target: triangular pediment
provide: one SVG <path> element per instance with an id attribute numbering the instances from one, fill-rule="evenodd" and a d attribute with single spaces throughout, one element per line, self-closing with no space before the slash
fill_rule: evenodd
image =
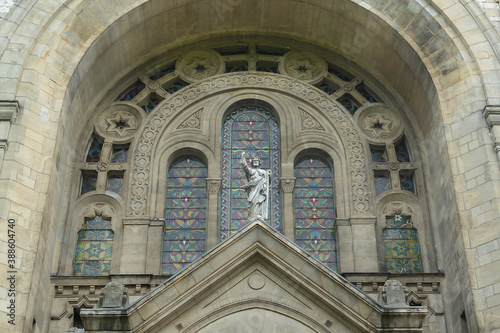
<path id="1" fill-rule="evenodd" d="M 351 284 L 341 276 L 325 267 L 293 243 L 261 221 L 255 221 L 195 262 L 125 309 L 94 309 L 82 310 L 86 331 L 93 332 L 115 331 L 130 332 L 235 332 L 243 328 L 249 328 L 241 332 L 272 332 L 276 330 L 290 332 L 382 332 L 387 331 L 416 332 L 421 331 L 422 323 L 427 312 L 426 308 L 403 307 L 399 308 L 382 306 Z"/>

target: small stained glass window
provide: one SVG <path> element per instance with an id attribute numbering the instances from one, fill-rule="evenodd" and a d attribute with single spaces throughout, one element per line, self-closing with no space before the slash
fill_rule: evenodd
<path id="1" fill-rule="evenodd" d="M 400 162 L 410 162 L 410 155 L 404 138 L 402 138 L 395 146 L 396 153 L 397 159 Z"/>
<path id="2" fill-rule="evenodd" d="M 416 188 L 414 178 L 414 172 L 411 170 L 402 170 L 399 175 L 401 188 L 403 190 L 409 191 L 416 194 Z"/>
<path id="3" fill-rule="evenodd" d="M 129 148 L 129 144 L 125 144 L 123 145 L 113 145 L 110 159 L 111 163 L 123 163 L 127 162 L 128 152 Z"/>
<path id="4" fill-rule="evenodd" d="M 142 82 L 143 81 L 137 80 L 133 85 L 128 88 L 120 95 L 119 100 L 122 101 L 130 101 L 134 99 L 145 87 L 146 85 Z"/>
<path id="5" fill-rule="evenodd" d="M 167 198 L 165 216 L 165 227 L 162 262 L 162 274 L 174 274 L 193 261 L 201 257 L 205 250 L 206 209 L 207 205 L 206 178 L 208 173 L 206 165 L 200 158 L 193 156 L 185 156 L 177 159 L 170 165 L 167 177 Z"/>
<path id="6" fill-rule="evenodd" d="M 385 146 L 372 146 L 371 144 L 370 148 L 372 156 L 372 160 L 375 162 L 379 162 L 384 163 L 388 161 L 387 152 L 385 148 Z"/>
<path id="7" fill-rule="evenodd" d="M 95 171 L 86 171 L 82 172 L 82 177 L 81 194 L 96 190 L 97 182 L 97 172 Z"/>
<path id="8" fill-rule="evenodd" d="M 337 256 L 336 245 L 334 204 L 333 197 L 333 174 L 330 165 L 327 161 L 320 157 L 314 156 L 307 156 L 299 160 L 295 167 L 295 175 L 296 179 L 294 192 L 295 200 L 295 235 L 297 244 L 327 266 L 333 270 L 337 270 Z"/>
<path id="9" fill-rule="evenodd" d="M 141 106 L 147 114 L 148 114 L 153 111 L 154 108 L 162 101 L 163 101 L 163 98 L 158 95 L 154 93 L 152 93 L 148 98 L 141 103 L 142 104 Z"/>
<path id="10" fill-rule="evenodd" d="M 400 215 L 396 215 L 386 219 L 386 226 L 383 237 L 384 239 L 386 263 L 388 273 L 397 274 L 418 273 L 422 272 L 420 253 L 418 238 L 416 229 L 413 226 L 410 217 Z"/>
<path id="11" fill-rule="evenodd" d="M 157 72 L 149 77 L 150 79 L 154 81 L 159 79 L 162 77 L 175 71 L 175 67 L 171 67 L 161 71 Z"/>
<path id="12" fill-rule="evenodd" d="M 83 227 L 78 234 L 77 245 L 75 253 L 73 272 L 73 276 L 107 276 L 110 272 L 114 237 L 111 225 L 111 219 L 98 215 L 92 218 L 85 219 Z"/>
<path id="13" fill-rule="evenodd" d="M 245 63 L 230 63 L 226 65 L 226 73 L 248 71 L 248 65 Z"/>
<path id="14" fill-rule="evenodd" d="M 259 62 L 258 61 L 256 70 L 259 71 L 273 73 L 278 73 L 278 67 L 277 63 L 269 62 Z"/>
<path id="15" fill-rule="evenodd" d="M 354 115 L 356 111 L 357 111 L 359 107 L 358 102 L 356 102 L 354 98 L 349 94 L 344 94 L 338 101 L 352 114 L 350 115 Z"/>
<path id="16" fill-rule="evenodd" d="M 124 179 L 124 175 L 123 172 L 109 172 L 106 186 L 106 190 L 114 192 L 118 194 L 120 194 L 123 184 Z"/>
<path id="17" fill-rule="evenodd" d="M 94 135 L 88 151 L 86 157 L 86 162 L 92 162 L 92 163 L 100 161 L 102 150 L 103 145 L 100 139 L 99 139 Z"/>
<path id="18" fill-rule="evenodd" d="M 356 89 L 369 103 L 374 103 L 378 102 L 378 100 L 373 94 L 368 91 L 364 85 L 365 84 L 361 84 L 357 86 Z"/>
<path id="19" fill-rule="evenodd" d="M 329 73 L 343 80 L 344 81 L 348 82 L 352 80 L 352 78 L 350 75 L 343 73 L 338 70 L 331 67 L 329 67 L 328 70 Z"/>
<path id="20" fill-rule="evenodd" d="M 181 80 L 177 80 L 175 83 L 171 83 L 163 87 L 165 91 L 166 91 L 171 94 L 173 94 L 183 88 L 189 85 L 189 84 Z"/>
<path id="21" fill-rule="evenodd" d="M 390 172 L 388 171 L 383 170 L 374 172 L 375 186 L 376 193 L 377 195 L 382 193 L 387 190 L 389 190 L 393 187 L 391 185 L 391 181 Z"/>

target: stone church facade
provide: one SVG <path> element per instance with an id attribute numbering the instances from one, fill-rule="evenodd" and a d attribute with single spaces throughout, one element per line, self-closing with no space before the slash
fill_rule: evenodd
<path id="1" fill-rule="evenodd" d="M 500 332 L 500 166 L 500 15 L 496 1 L 369 1 L 133 0 L 57 1 L 18 0 L 0 2 L 0 128 L 1 258 L 0 307 L 4 332 L 327 332 Z M 244 152 L 250 162 L 258 157 L 269 174 L 268 218 L 249 220 L 244 184 L 246 180 L 239 161 Z M 404 293 L 397 303 L 392 295 L 396 289 Z"/>

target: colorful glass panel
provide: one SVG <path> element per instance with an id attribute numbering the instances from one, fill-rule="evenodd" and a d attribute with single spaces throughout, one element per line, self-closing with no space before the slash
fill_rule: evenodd
<path id="1" fill-rule="evenodd" d="M 164 99 L 155 94 L 151 94 L 149 98 L 145 104 L 141 106 L 147 114 L 148 114 L 153 111 L 154 108 Z"/>
<path id="2" fill-rule="evenodd" d="M 410 155 L 405 141 L 403 137 L 395 146 L 395 147 L 397 159 L 400 162 L 410 162 Z"/>
<path id="3" fill-rule="evenodd" d="M 322 158 L 315 156 L 308 156 L 301 159 L 295 166 L 295 177 L 296 177 L 294 194 L 295 198 L 295 236 L 297 244 L 327 266 L 333 270 L 337 270 L 337 253 L 336 249 L 335 220 L 333 194 L 333 174 L 330 165 Z"/>
<path id="4" fill-rule="evenodd" d="M 114 173 L 116 172 L 108 174 L 108 177 L 106 186 L 106 190 L 108 190 L 116 193 L 119 194 L 122 188 L 123 184 L 124 177 L 123 173 Z"/>
<path id="5" fill-rule="evenodd" d="M 407 171 L 401 171 L 399 175 L 401 188 L 403 190 L 409 191 L 413 193 L 416 193 L 416 188 L 414 179 L 414 175 L 413 171 L 409 170 Z"/>
<path id="6" fill-rule="evenodd" d="M 375 171 L 374 175 L 375 185 L 376 195 L 380 194 L 383 192 L 392 188 L 390 174 L 388 171 Z"/>
<path id="7" fill-rule="evenodd" d="M 388 273 L 396 274 L 421 273 L 422 269 L 417 231 L 414 229 L 410 218 L 400 215 L 396 215 L 393 217 L 386 219 L 386 227 L 383 234 L 385 249 L 385 254 Z"/>
<path id="8" fill-rule="evenodd" d="M 145 87 L 146 86 L 142 81 L 138 80 L 130 87 L 121 94 L 119 100 L 122 101 L 130 101 L 138 95 Z"/>
<path id="9" fill-rule="evenodd" d="M 387 153 L 385 147 L 383 146 L 370 146 L 372 156 L 372 160 L 375 162 L 381 162 L 383 163 L 388 161 Z"/>
<path id="10" fill-rule="evenodd" d="M 96 190 L 97 180 L 97 172 L 93 171 L 87 171 L 83 173 L 82 174 L 82 181 L 81 194 L 87 193 L 87 192 Z"/>
<path id="11" fill-rule="evenodd" d="M 175 67 L 172 67 L 158 72 L 149 77 L 152 81 L 157 80 L 162 77 L 175 71 Z"/>
<path id="12" fill-rule="evenodd" d="M 170 165 L 167 178 L 167 198 L 165 216 L 165 229 L 162 260 L 162 274 L 174 274 L 193 261 L 201 257 L 205 250 L 205 238 L 207 198 L 206 187 L 207 168 L 204 162 L 196 156 L 185 156 L 176 160 Z"/>
<path id="13" fill-rule="evenodd" d="M 113 145 L 112 150 L 111 157 L 110 159 L 111 163 L 123 163 L 127 162 L 128 150 L 129 150 L 129 146 L 128 144 L 126 145 Z"/>
<path id="14" fill-rule="evenodd" d="M 258 156 L 261 160 L 261 169 L 271 170 L 271 177 L 269 213 L 269 224 L 273 228 L 281 232 L 281 219 L 280 210 L 281 204 L 279 192 L 280 166 L 280 150 L 279 127 L 278 123 L 274 116 L 267 110 L 257 106 L 251 105 L 238 108 L 230 113 L 224 121 L 222 137 L 222 159 L 221 170 L 222 178 L 221 201 L 221 220 L 219 230 L 219 240 L 224 241 L 244 226 L 248 218 L 248 209 L 244 187 L 246 177 L 239 161 L 243 150 L 249 157 L 247 162 L 251 165 L 251 159 Z"/>
<path id="15" fill-rule="evenodd" d="M 328 84 L 326 83 L 325 83 L 318 87 L 318 88 L 323 91 L 329 95 L 331 95 L 335 93 L 338 89 L 336 89 Z"/>
<path id="16" fill-rule="evenodd" d="M 78 234 L 77 245 L 75 253 L 73 272 L 73 276 L 104 276 L 109 275 L 110 271 L 114 236 L 111 227 L 111 220 L 98 215 L 93 218 L 85 220 L 83 227 Z"/>
<path id="17" fill-rule="evenodd" d="M 353 116 L 356 111 L 357 111 L 359 107 L 357 103 L 354 99 L 350 94 L 344 94 L 339 100 L 339 101 Z"/>
<path id="18" fill-rule="evenodd" d="M 233 65 L 227 65 L 226 68 L 226 73 L 238 72 L 247 71 L 248 71 L 248 65 L 244 64 L 235 64 Z"/>
<path id="19" fill-rule="evenodd" d="M 278 68 L 277 64 L 273 63 L 257 63 L 257 67 L 256 70 L 259 71 L 273 73 L 278 73 Z"/>
<path id="20" fill-rule="evenodd" d="M 340 72 L 337 70 L 330 67 L 328 68 L 328 72 L 337 77 L 343 80 L 344 81 L 348 82 L 352 80 L 353 79 L 349 76 L 345 74 Z"/>
<path id="21" fill-rule="evenodd" d="M 99 162 L 101 157 L 102 149 L 103 145 L 100 140 L 99 140 L 94 136 L 92 140 L 92 142 L 89 148 L 88 152 L 86 156 L 86 162 L 93 162 L 91 163 Z"/>

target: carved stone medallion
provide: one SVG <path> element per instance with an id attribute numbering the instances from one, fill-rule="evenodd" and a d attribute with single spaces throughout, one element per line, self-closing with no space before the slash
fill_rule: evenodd
<path id="1" fill-rule="evenodd" d="M 362 111 L 359 115 L 358 122 L 360 127 L 367 136 L 378 141 L 386 141 L 390 139 L 394 139 L 401 132 L 400 119 L 394 111 L 386 107 L 378 106 L 373 107 L 370 107 Z"/>
<path id="2" fill-rule="evenodd" d="M 190 83 L 196 82 L 224 72 L 225 68 L 225 64 L 222 58 L 216 51 L 210 50 L 196 50 L 185 55 L 178 59 L 176 63 L 176 71 L 183 80 Z"/>
<path id="3" fill-rule="evenodd" d="M 122 137 L 133 132 L 137 129 L 137 121 L 133 114 L 127 111 L 119 111 L 112 114 L 107 118 L 105 120 L 107 126 L 106 131 L 113 135 Z"/>
<path id="4" fill-rule="evenodd" d="M 102 113 L 97 124 L 96 129 L 99 135 L 103 137 L 112 137 L 114 142 L 127 141 L 133 137 L 140 126 L 142 118 L 141 112 L 129 105 L 116 104 L 116 105 L 110 107 Z"/>
<path id="5" fill-rule="evenodd" d="M 327 64 L 325 60 L 312 53 L 304 51 L 291 51 L 286 54 L 279 65 L 279 69 L 280 73 L 286 74 L 292 77 L 303 81 L 312 84 L 318 83 L 327 73 Z"/>

